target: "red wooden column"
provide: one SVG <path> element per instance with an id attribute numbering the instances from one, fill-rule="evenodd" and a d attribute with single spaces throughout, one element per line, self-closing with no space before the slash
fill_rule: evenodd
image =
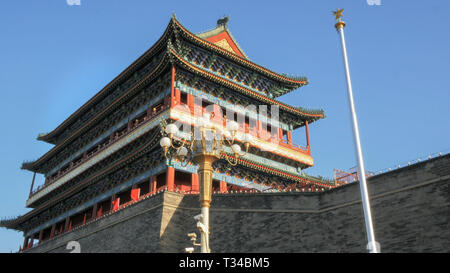
<path id="1" fill-rule="evenodd" d="M 65 232 L 71 230 L 69 229 L 70 227 L 70 217 L 66 217 L 65 222 L 64 230 Z"/>
<path id="2" fill-rule="evenodd" d="M 31 196 L 35 180 L 36 174 L 36 172 L 34 172 L 32 182 L 30 189 L 29 198 Z"/>
<path id="3" fill-rule="evenodd" d="M 187 104 L 190 110 L 192 116 L 193 115 L 194 115 L 195 99 L 195 97 L 191 94 L 187 94 Z"/>
<path id="4" fill-rule="evenodd" d="M 119 206 L 120 198 L 116 197 L 116 195 L 114 194 L 111 199 L 111 207 L 113 212 L 117 210 L 118 210 Z"/>
<path id="5" fill-rule="evenodd" d="M 309 130 L 308 121 L 306 121 L 305 124 L 306 131 L 306 135 L 307 147 L 308 151 L 310 151 L 310 143 L 309 134 Z"/>
<path id="6" fill-rule="evenodd" d="M 278 134 L 280 143 L 281 142 L 283 142 L 283 130 L 280 128 L 278 128 Z"/>
<path id="7" fill-rule="evenodd" d="M 181 91 L 178 89 L 174 88 L 175 96 L 175 105 L 177 105 L 181 103 Z"/>
<path id="8" fill-rule="evenodd" d="M 39 236 L 38 243 L 39 245 L 42 241 L 43 235 L 43 230 L 44 232 L 43 228 L 41 231 L 40 229 Z"/>
<path id="9" fill-rule="evenodd" d="M 199 192 L 199 178 L 197 173 L 192 173 L 191 176 L 191 191 L 195 192 Z"/>
<path id="10" fill-rule="evenodd" d="M 136 184 L 134 185 L 133 186 L 131 192 L 131 198 L 133 201 L 137 201 L 139 200 L 140 192 L 140 188 L 138 188 Z"/>
<path id="11" fill-rule="evenodd" d="M 166 186 L 169 191 L 173 191 L 175 188 L 175 170 L 174 168 L 169 166 L 167 170 L 166 177 Z"/>
<path id="12" fill-rule="evenodd" d="M 156 192 L 156 188 L 157 182 L 156 175 L 155 177 L 154 175 L 150 177 L 150 194 L 155 194 Z"/>
<path id="13" fill-rule="evenodd" d="M 102 216 L 103 212 L 103 206 L 99 207 L 101 208 L 98 208 L 96 214 L 98 219 L 99 218 Z"/>
<path id="14" fill-rule="evenodd" d="M 51 239 L 54 235 L 56 227 L 56 223 L 54 225 L 53 223 L 51 230 L 49 239 L 50 238 Z"/>
<path id="15" fill-rule="evenodd" d="M 292 132 L 291 131 L 287 131 L 287 140 L 289 145 L 292 145 Z"/>
<path id="16" fill-rule="evenodd" d="M 97 209 L 98 205 L 96 202 L 93 206 L 92 213 L 92 219 L 96 219 L 98 217 L 97 213 Z"/>
<path id="17" fill-rule="evenodd" d="M 32 234 L 30 238 L 30 242 L 28 248 L 29 248 L 33 247 L 34 239 L 34 234 Z"/>
<path id="18" fill-rule="evenodd" d="M 227 183 L 224 181 L 220 181 L 220 192 L 223 193 L 227 192 Z"/>
<path id="19" fill-rule="evenodd" d="M 23 248 L 24 250 L 28 248 L 29 241 L 29 237 L 25 237 L 24 239 Z"/>
<path id="20" fill-rule="evenodd" d="M 176 103 L 175 102 L 176 98 L 175 91 L 175 85 L 174 87 L 175 79 L 175 68 L 176 67 L 172 66 L 172 70 L 171 85 L 171 93 L 170 100 L 171 100 L 170 104 L 170 108 L 172 108 L 174 107 Z"/>

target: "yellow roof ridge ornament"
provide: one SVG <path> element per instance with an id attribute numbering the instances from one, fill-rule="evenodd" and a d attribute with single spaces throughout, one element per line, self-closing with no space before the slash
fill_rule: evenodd
<path id="1" fill-rule="evenodd" d="M 344 21 L 341 21 L 341 17 L 343 16 L 342 13 L 344 9 L 342 8 L 343 9 L 338 9 L 335 11 L 333 11 L 333 15 L 337 18 L 334 18 L 339 21 L 335 24 L 336 29 L 339 30 L 340 28 L 344 28 L 346 24 L 345 23 Z"/>

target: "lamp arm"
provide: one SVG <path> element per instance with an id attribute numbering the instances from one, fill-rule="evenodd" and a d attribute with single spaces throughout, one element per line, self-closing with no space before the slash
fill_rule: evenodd
<path id="1" fill-rule="evenodd" d="M 233 166 L 236 166 L 238 164 L 238 160 L 237 156 L 230 156 L 232 158 L 234 158 L 234 161 L 229 159 L 229 156 L 228 157 L 225 153 L 224 157 L 229 164 Z"/>
<path id="2" fill-rule="evenodd" d="M 182 139 L 181 143 L 182 144 L 177 147 L 173 144 L 174 142 L 175 141 L 171 141 L 171 147 L 177 150 L 178 150 L 186 144 L 186 139 L 182 138 L 179 139 Z M 173 136 L 172 139 L 174 138 Z"/>

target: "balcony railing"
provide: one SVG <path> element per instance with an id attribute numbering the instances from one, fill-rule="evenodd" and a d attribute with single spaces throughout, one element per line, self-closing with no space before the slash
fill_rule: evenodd
<path id="1" fill-rule="evenodd" d="M 239 127 L 238 132 L 249 133 L 255 137 L 276 144 L 282 145 L 282 146 L 305 154 L 310 155 L 310 146 L 303 146 L 296 144 L 292 143 L 288 143 L 284 140 L 280 138 L 278 134 L 274 134 L 269 130 L 259 129 L 252 127 L 247 123 L 239 123 Z M 194 111 L 193 107 L 187 108 L 181 107 L 176 110 L 181 111 L 191 115 Z M 226 126 L 224 119 L 215 119 L 213 116 L 211 120 L 214 123 L 224 126 Z M 203 115 L 206 111 L 206 107 L 201 107 L 201 112 Z M 181 104 L 181 103 L 175 100 L 175 104 Z M 188 106 L 187 104 L 184 105 Z"/>

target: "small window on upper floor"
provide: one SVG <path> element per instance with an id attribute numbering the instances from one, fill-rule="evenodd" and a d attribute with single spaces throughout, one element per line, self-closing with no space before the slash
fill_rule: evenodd
<path id="1" fill-rule="evenodd" d="M 288 142 L 288 136 L 287 138 L 288 132 L 284 130 L 282 130 L 283 136 L 282 137 L 282 141 L 287 144 Z"/>
<path id="2" fill-rule="evenodd" d="M 187 104 L 187 97 L 188 97 L 187 93 L 181 92 L 180 102 L 183 104 Z"/>

